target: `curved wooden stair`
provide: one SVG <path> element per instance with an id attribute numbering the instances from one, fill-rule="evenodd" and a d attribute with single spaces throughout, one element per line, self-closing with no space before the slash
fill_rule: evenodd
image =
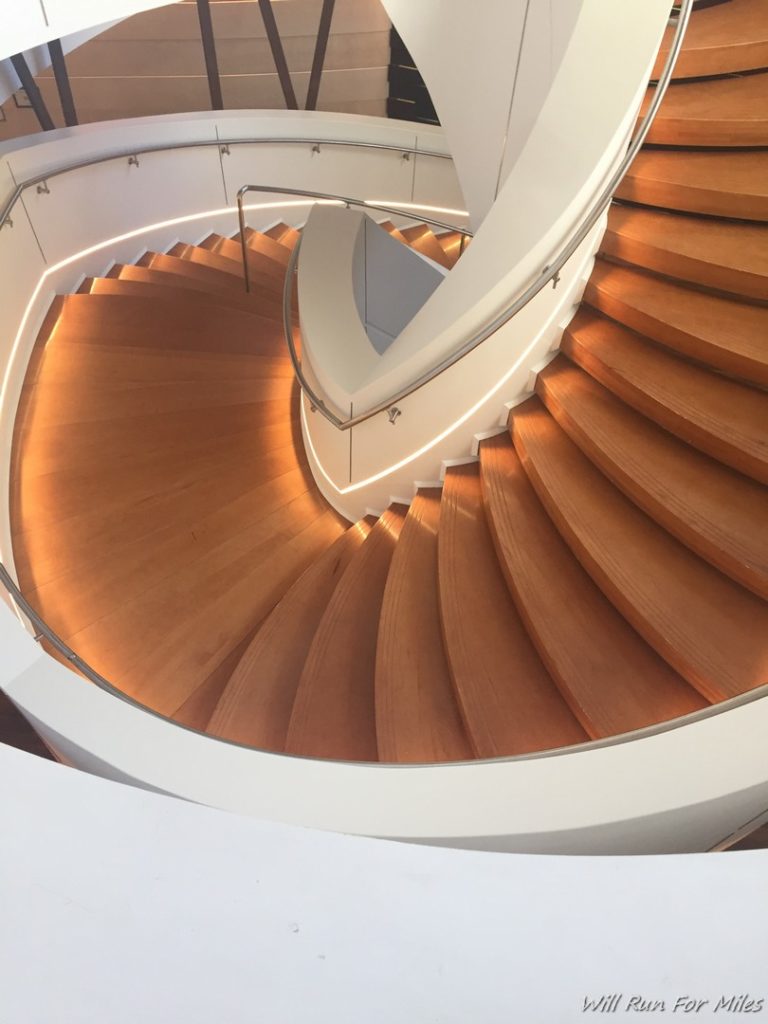
<path id="1" fill-rule="evenodd" d="M 695 11 L 677 72 L 649 141 L 622 185 L 581 308 L 564 333 L 560 353 L 536 379 L 535 394 L 510 412 L 507 429 L 480 443 L 479 457 L 446 469 L 445 481 L 356 524 L 345 523 L 325 505 L 308 472 L 297 422 L 297 394 L 280 335 L 280 290 L 295 230 L 283 224 L 247 235 L 255 291 L 243 294 L 239 240 L 214 236 L 145 257 L 58 300 L 46 325 L 22 402 L 15 445 L 14 545 L 23 589 L 55 630 L 118 686 L 162 713 L 221 738 L 289 754 L 360 761 L 437 762 L 520 755 L 616 736 L 680 718 L 768 683 L 768 162 L 765 102 L 768 61 L 768 8 L 762 0 L 732 0 Z M 448 268 L 461 254 L 461 235 L 383 224 L 393 235 Z"/>

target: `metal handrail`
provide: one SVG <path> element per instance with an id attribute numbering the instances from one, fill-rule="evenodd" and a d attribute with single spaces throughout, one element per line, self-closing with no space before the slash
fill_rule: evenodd
<path id="1" fill-rule="evenodd" d="M 348 430 L 383 412 L 388 412 L 393 423 L 399 413 L 395 405 L 429 383 L 474 350 L 515 316 L 551 282 L 555 288 L 560 279 L 560 272 L 578 249 L 609 205 L 617 188 L 645 140 L 668 87 L 681 48 L 694 0 L 682 0 L 675 31 L 662 73 L 657 81 L 652 101 L 621 163 L 578 228 L 557 256 L 521 294 L 499 314 L 477 331 L 460 347 L 403 388 L 364 412 L 343 421 L 329 409 L 324 400 L 307 385 L 295 352 L 289 302 L 285 296 L 290 294 L 296 259 L 290 263 L 284 286 L 284 326 L 286 340 L 297 378 L 309 397 L 312 407 L 339 430 Z M 247 276 L 247 252 L 242 215 L 241 193 L 252 190 L 260 190 L 261 186 L 243 186 L 238 195 L 244 268 Z M 364 202 L 345 197 L 329 197 L 351 205 L 367 206 Z M 264 190 L 292 194 L 294 190 L 277 188 Z M 391 211 L 415 219 L 412 211 Z M 300 192 L 304 195 L 324 198 L 322 193 Z"/>
<path id="2" fill-rule="evenodd" d="M 9 219 L 15 204 L 27 188 L 40 184 L 66 173 L 124 157 L 137 161 L 138 156 L 152 153 L 215 146 L 225 152 L 230 145 L 264 145 L 269 144 L 310 145 L 316 153 L 320 151 L 317 147 L 332 146 L 383 150 L 401 153 L 405 156 L 421 156 L 452 160 L 449 153 L 414 148 L 386 143 L 377 143 L 352 140 L 278 137 L 201 140 L 192 142 L 170 143 L 113 150 L 104 155 L 70 163 L 24 180 L 18 184 L 9 198 L 0 210 L 0 230 Z"/>

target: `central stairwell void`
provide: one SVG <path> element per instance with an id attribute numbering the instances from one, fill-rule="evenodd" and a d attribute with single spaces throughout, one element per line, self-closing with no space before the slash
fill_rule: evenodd
<path id="1" fill-rule="evenodd" d="M 437 764 L 551 753 L 703 719 L 712 705 L 750 699 L 768 682 L 768 93 L 768 14 L 757 0 L 733 0 L 693 12 L 674 78 L 643 147 L 620 185 L 580 305 L 522 400 L 515 400 L 501 429 L 478 440 L 475 456 L 444 461 L 443 479 L 419 484 L 385 508 L 349 522 L 318 488 L 302 435 L 301 395 L 284 337 L 283 302 L 287 268 L 300 232 L 286 223 L 230 237 L 217 233 L 120 263 L 53 301 L 29 361 L 13 435 L 11 527 L 19 591 L 54 633 L 122 694 L 161 716 L 217 739 L 281 754 L 343 762 Z M 382 227 L 451 274 L 471 248 L 460 230 L 433 232 L 426 222 L 397 227 L 391 218 Z M 301 352 L 300 310 L 295 291 L 290 308 L 294 343 Z M 671 26 L 657 64 L 659 75 L 675 28 Z M 251 291 L 244 291 L 242 251 L 246 250 Z"/>

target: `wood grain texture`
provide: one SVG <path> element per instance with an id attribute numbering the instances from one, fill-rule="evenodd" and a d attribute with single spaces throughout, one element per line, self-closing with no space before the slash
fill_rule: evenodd
<path id="1" fill-rule="evenodd" d="M 312 640 L 336 586 L 349 562 L 367 536 L 372 524 L 363 520 L 346 531 L 309 566 L 272 611 L 238 661 L 222 693 L 208 724 L 208 732 L 219 737 L 273 751 L 284 751 L 288 727 L 300 679 Z"/>
<path id="2" fill-rule="evenodd" d="M 741 77 L 691 82 L 670 85 L 647 137 L 647 143 L 679 146 L 740 147 L 768 146 L 768 72 Z M 650 104 L 654 89 L 648 89 L 639 116 L 644 115 Z"/>
<path id="3" fill-rule="evenodd" d="M 634 160 L 616 193 L 617 198 L 646 205 L 715 216 L 764 222 L 768 220 L 768 150 L 714 151 L 686 151 L 643 149 Z"/>
<path id="4" fill-rule="evenodd" d="M 13 525 L 15 555 L 24 590 L 49 623 L 95 667 L 136 699 L 195 728 L 204 727 L 249 637 L 309 564 L 338 539 L 346 525 L 330 510 L 313 483 L 300 442 L 297 392 L 278 323 L 262 313 L 258 294 L 244 302 L 235 276 L 176 257 L 149 253 L 138 268 L 118 268 L 115 276 L 89 282 L 90 292 L 61 298 L 45 325 L 28 373 L 14 438 Z M 277 307 L 282 283 L 276 278 L 269 288 Z"/>
<path id="5" fill-rule="evenodd" d="M 378 759 L 375 712 L 375 667 L 379 617 L 389 566 L 407 510 L 405 506 L 393 505 L 380 517 L 349 564 L 334 591 L 312 641 L 301 677 L 290 722 L 285 749 L 290 753 L 355 761 L 374 761 Z"/>
<path id="6" fill-rule="evenodd" d="M 395 762 L 433 762 L 471 759 L 474 755 L 462 723 L 444 649 L 439 607 L 437 554 L 441 499 L 441 489 L 425 489 L 418 492 L 408 511 L 391 564 L 383 597 L 378 634 L 375 689 L 377 745 L 380 760 Z"/>
<path id="7" fill-rule="evenodd" d="M 266 231 L 261 233 L 290 250 L 294 248 L 300 234 L 298 230 L 284 222 L 280 222 Z"/>
<path id="8" fill-rule="evenodd" d="M 613 319 L 684 356 L 731 376 L 768 387 L 768 346 L 764 342 L 768 332 L 768 309 L 732 299 L 706 294 L 677 283 L 656 278 L 642 271 L 616 266 L 598 258 L 584 293 L 584 300 Z"/>
<path id="9" fill-rule="evenodd" d="M 562 336 L 561 349 L 567 356 L 624 401 L 680 438 L 716 459 L 763 483 L 768 483 L 768 396 L 762 391 L 722 377 L 678 358 L 653 345 L 641 336 L 583 306 Z"/>
<path id="10" fill-rule="evenodd" d="M 606 596 L 658 653 L 710 701 L 723 700 L 763 684 L 768 676 L 768 603 L 734 583 L 688 550 L 635 506 L 595 468 L 535 398 L 512 411 L 511 424 L 515 446 L 535 490 L 564 539 Z"/>
<path id="11" fill-rule="evenodd" d="M 627 406 L 586 373 L 560 356 L 537 376 L 536 390 L 552 416 L 589 458 L 632 500 L 686 545 L 722 571 L 761 596 L 768 599 L 768 493 L 764 487 L 690 447 Z"/>
<path id="12" fill-rule="evenodd" d="M 573 555 L 539 502 L 508 436 L 501 435 L 480 444 L 481 476 L 489 524 L 504 575 L 519 613 L 543 661 L 577 719 L 592 738 L 599 738 L 629 731 L 686 714 L 706 706 L 707 702 L 669 667 L 613 607 Z"/>
<path id="13" fill-rule="evenodd" d="M 613 204 L 609 211 L 608 227 L 601 244 L 602 252 L 616 259 L 705 287 L 733 293 L 740 297 L 768 301 L 768 226 L 705 218 Z"/>
<path id="14" fill-rule="evenodd" d="M 693 12 L 685 36 L 682 49 L 674 70 L 674 79 L 721 75 L 768 67 L 768 15 L 764 0 L 729 0 L 729 2 Z M 665 32 L 663 41 L 651 77 L 658 78 L 668 54 L 674 27 L 669 27 Z"/>
<path id="15" fill-rule="evenodd" d="M 581 742 L 588 737 L 562 697 L 528 637 L 505 582 L 486 521 L 477 465 L 451 467 L 446 471 L 438 548 L 440 603 L 445 647 L 465 727 L 479 758 L 514 755 Z"/>

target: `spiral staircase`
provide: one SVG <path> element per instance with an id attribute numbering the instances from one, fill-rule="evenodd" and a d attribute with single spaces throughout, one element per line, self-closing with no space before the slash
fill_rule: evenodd
<path id="1" fill-rule="evenodd" d="M 647 142 L 617 194 L 581 307 L 528 400 L 512 409 L 507 430 L 481 442 L 478 459 L 446 468 L 444 483 L 355 523 L 347 523 L 321 496 L 308 469 L 299 426 L 299 395 L 282 333 L 281 298 L 288 257 L 299 235 L 285 224 L 247 236 L 251 294 L 244 293 L 239 239 L 215 235 L 118 265 L 53 303 L 30 362 L 14 435 L 12 510 L 14 554 L 22 593 L 65 642 L 128 697 L 186 726 L 260 749 L 345 761 L 442 762 L 525 754 L 613 737 L 697 712 L 768 683 L 768 349 L 768 12 L 759 0 L 734 0 L 694 12 L 675 76 Z M 425 224 L 399 230 L 387 222 L 391 234 L 449 269 L 460 256 L 459 234 L 435 235 Z"/>

